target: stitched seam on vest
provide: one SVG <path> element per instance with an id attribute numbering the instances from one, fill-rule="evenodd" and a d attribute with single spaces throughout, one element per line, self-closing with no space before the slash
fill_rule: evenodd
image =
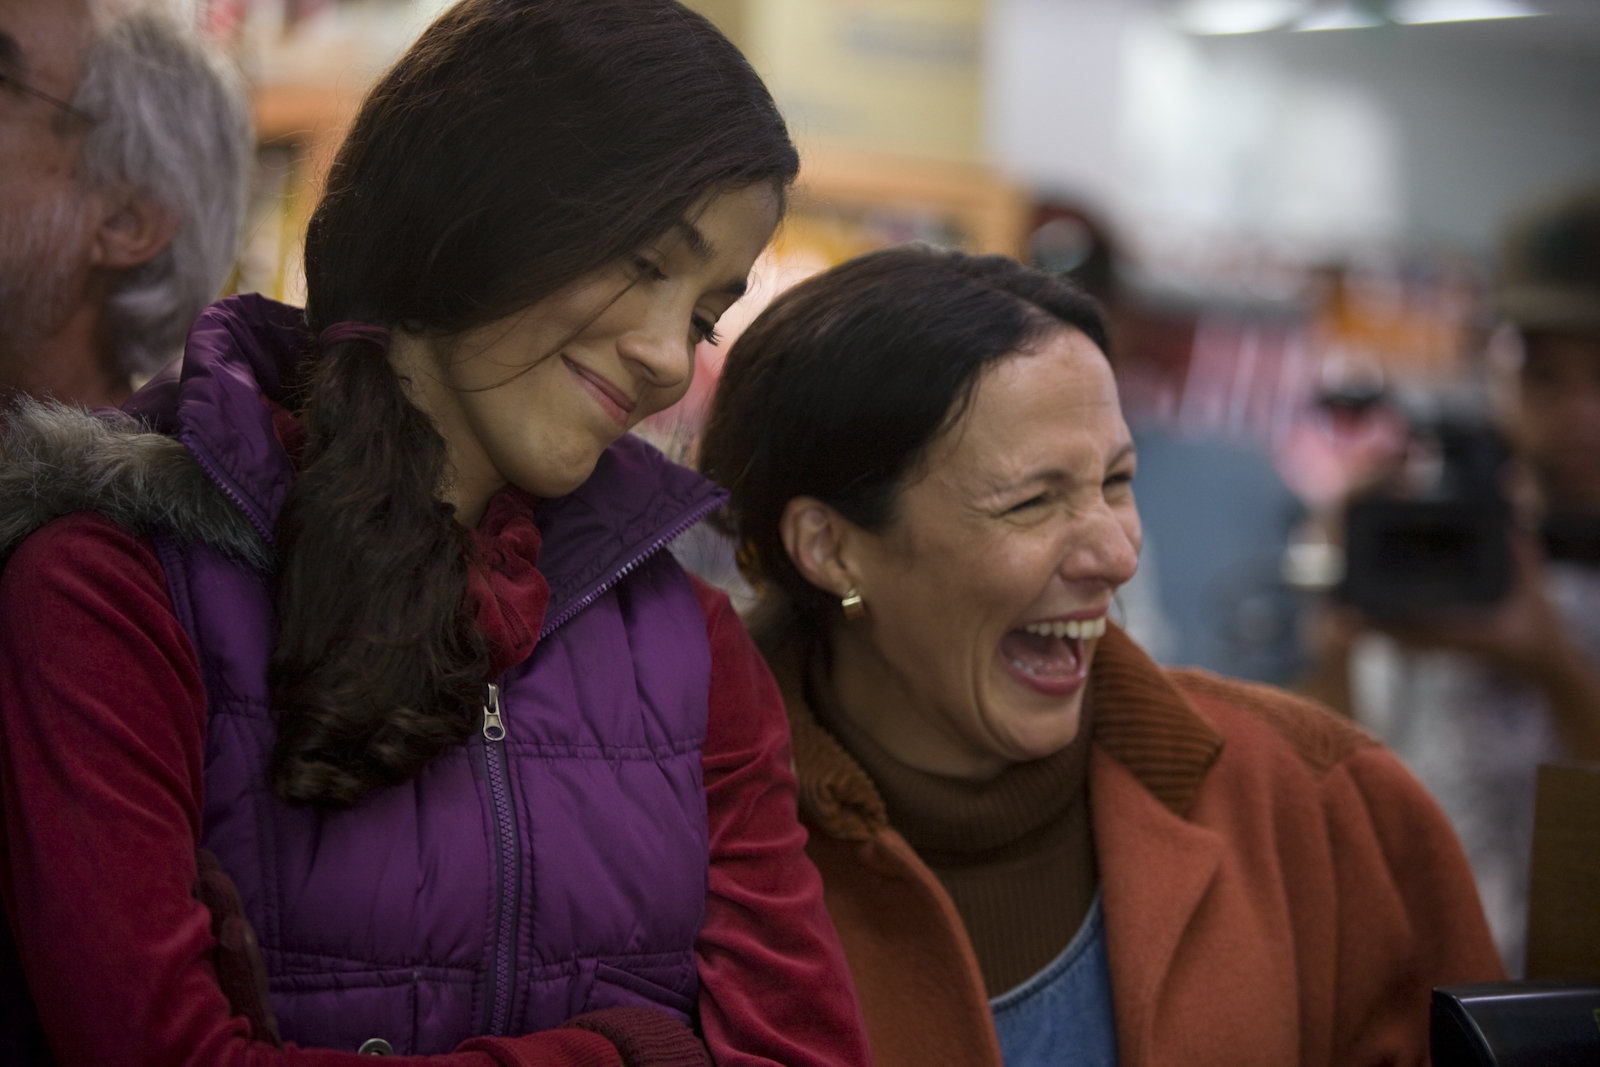
<path id="1" fill-rule="evenodd" d="M 217 680 L 213 676 L 209 662 L 196 638 L 196 627 L 192 603 L 187 585 L 188 573 L 183 554 L 174 541 L 164 535 L 152 535 L 151 540 L 164 576 L 174 612 L 190 642 L 202 671 L 202 684 L 209 697 Z"/>
<path id="2" fill-rule="evenodd" d="M 528 969 L 536 969 L 560 966 L 576 961 L 592 960 L 610 963 L 621 961 L 630 961 L 642 963 L 652 963 L 675 964 L 693 955 L 693 949 L 686 948 L 659 952 L 615 952 L 609 953 L 587 952 L 576 952 L 557 961 L 530 964 Z"/>
<path id="3" fill-rule="evenodd" d="M 468 966 L 457 966 L 404 961 L 384 962 L 333 955 L 315 954 L 278 949 L 263 949 L 263 956 L 280 965 L 273 973 L 272 980 L 293 979 L 302 984 L 305 979 L 326 979 L 331 982 L 362 976 L 377 978 L 387 975 L 422 976 L 435 979 L 468 982 L 476 982 L 477 968 Z M 663 953 L 577 953 L 559 960 L 525 963 L 517 969 L 532 976 L 545 977 L 576 973 L 587 961 L 614 965 L 627 963 L 677 966 L 694 957 L 691 948 Z"/>
<path id="4" fill-rule="evenodd" d="M 471 967 L 398 961 L 391 963 L 349 959 L 337 956 L 322 956 L 278 950 L 263 953 L 264 958 L 269 958 L 277 965 L 270 976 L 274 985 L 280 980 L 293 980 L 300 986 L 307 986 L 307 979 L 320 979 L 336 984 L 353 977 L 374 979 L 398 975 L 406 981 L 414 980 L 418 975 L 434 980 L 468 983 L 475 981 L 477 971 Z"/>
<path id="5" fill-rule="evenodd" d="M 201 667 L 206 700 L 207 737 L 211 718 L 220 715 L 258 721 L 257 717 L 234 711 L 230 705 L 245 703 L 265 711 L 270 707 L 266 702 L 248 699 L 222 684 L 213 671 L 207 645 L 198 639 L 188 585 L 193 580 L 194 552 L 206 546 L 182 545 L 170 538 L 155 534 L 152 538 L 173 599 L 175 611 L 194 648 Z M 267 866 L 266 856 L 273 853 L 277 838 L 270 814 L 258 791 L 249 790 L 246 797 L 256 829 L 262 868 L 261 898 L 264 920 L 256 934 L 263 947 L 280 942 L 282 933 L 275 866 Z M 205 832 L 204 815 L 205 801 L 202 797 L 202 838 Z M 225 553 L 217 552 L 219 556 L 236 565 Z"/>
<path id="6" fill-rule="evenodd" d="M 508 737 L 504 742 L 508 751 L 515 750 L 519 755 L 567 759 L 610 760 L 619 759 L 643 761 L 656 761 L 664 757 L 681 757 L 699 754 L 703 746 L 703 738 L 689 738 L 654 746 L 620 745 L 568 744 L 534 741 L 511 741 Z"/>
<path id="7" fill-rule="evenodd" d="M 629 964 L 653 964 L 667 966 L 677 966 L 694 959 L 693 950 L 688 948 L 666 953 L 577 953 L 559 960 L 539 962 L 529 962 L 518 968 L 521 972 L 540 979 L 574 973 L 587 962 L 602 963 L 610 965 Z"/>

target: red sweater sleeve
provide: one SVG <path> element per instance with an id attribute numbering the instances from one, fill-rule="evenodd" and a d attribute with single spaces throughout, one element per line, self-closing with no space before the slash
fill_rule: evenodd
<path id="1" fill-rule="evenodd" d="M 252 1040 L 245 1017 L 233 1015 L 213 971 L 209 913 L 192 895 L 202 798 L 205 698 L 193 647 L 173 613 L 161 569 L 150 547 L 100 517 L 79 514 L 52 524 L 22 543 L 0 577 L 0 891 L 48 1041 L 60 1067 L 115 1064 L 131 1067 L 367 1064 L 352 1051 L 282 1049 Z M 564 1028 L 516 1038 L 475 1039 L 447 1056 L 391 1058 L 387 1063 L 464 1067 L 621 1067 L 616 1046 L 591 1030 Z"/>
<path id="2" fill-rule="evenodd" d="M 710 867 L 707 912 L 697 947 L 703 1029 L 720 1067 L 751 1067 L 776 1063 L 796 1067 L 870 1063 L 870 1054 L 845 957 L 823 903 L 821 878 L 804 853 L 805 832 L 799 823 L 786 715 L 775 681 L 725 595 L 694 578 L 706 618 L 712 656 L 709 726 L 703 757 L 710 835 Z"/>

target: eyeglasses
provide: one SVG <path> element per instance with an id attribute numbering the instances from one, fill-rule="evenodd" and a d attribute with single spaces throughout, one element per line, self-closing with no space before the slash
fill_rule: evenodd
<path id="1" fill-rule="evenodd" d="M 98 119 L 79 108 L 59 98 L 31 86 L 0 70 L 0 86 L 8 85 L 19 92 L 32 96 L 53 106 L 68 115 L 91 125 L 97 124 Z"/>

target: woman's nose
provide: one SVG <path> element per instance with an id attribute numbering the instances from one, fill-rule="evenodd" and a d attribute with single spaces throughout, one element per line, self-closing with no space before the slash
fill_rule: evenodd
<path id="1" fill-rule="evenodd" d="M 1131 579 L 1137 569 L 1141 535 L 1138 517 L 1131 507 L 1114 507 L 1103 503 L 1086 516 L 1074 534 L 1059 571 L 1066 580 L 1076 582 L 1093 581 L 1119 586 Z"/>

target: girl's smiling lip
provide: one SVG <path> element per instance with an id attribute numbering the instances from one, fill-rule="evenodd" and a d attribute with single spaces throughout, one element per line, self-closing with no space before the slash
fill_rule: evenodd
<path id="1" fill-rule="evenodd" d="M 562 361 L 589 393 L 596 398 L 609 415 L 624 429 L 628 426 L 631 415 L 638 403 L 614 384 L 562 354 Z"/>

